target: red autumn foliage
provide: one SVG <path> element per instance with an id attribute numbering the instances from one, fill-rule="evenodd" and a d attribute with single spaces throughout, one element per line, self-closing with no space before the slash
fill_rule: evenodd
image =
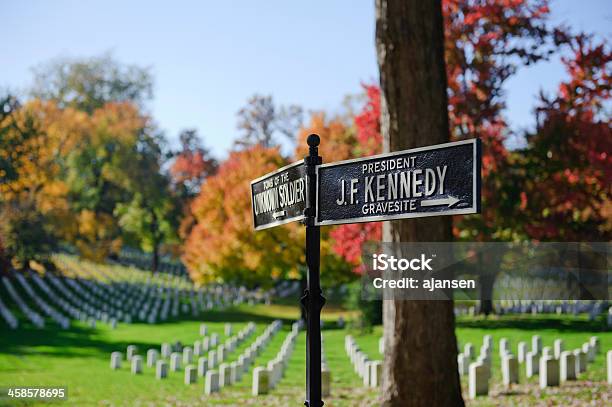
<path id="1" fill-rule="evenodd" d="M 612 236 L 612 206 L 610 185 L 612 185 L 612 129 L 609 122 L 610 76 L 612 61 L 612 53 L 607 43 L 595 44 L 591 37 L 581 34 L 573 37 L 565 35 L 563 39 L 570 49 L 570 56 L 562 59 L 569 77 L 567 81 L 561 83 L 557 94 L 551 98 L 541 96 L 540 106 L 537 110 L 538 126 L 536 133 L 528 135 L 528 147 L 524 153 L 523 195 L 518 215 L 522 216 L 525 232 L 530 238 L 540 240 L 589 241 L 609 241 Z"/>
<path id="2" fill-rule="evenodd" d="M 509 131 L 502 114 L 505 104 L 504 84 L 515 73 L 518 66 L 531 64 L 549 56 L 556 49 L 548 45 L 559 45 L 562 30 L 550 31 L 545 24 L 549 13 L 548 0 L 506 0 L 444 0 L 443 7 L 445 22 L 445 53 L 448 87 L 449 117 L 452 140 L 480 137 L 483 143 L 483 186 L 482 190 L 483 212 L 480 216 L 456 217 L 454 231 L 457 238 L 472 240 L 502 240 L 512 236 L 514 203 L 522 201 L 512 188 L 507 187 L 508 182 L 506 178 L 513 165 L 503 142 Z M 377 86 L 366 86 L 366 92 L 368 99 L 363 111 L 354 118 L 360 146 L 356 148 L 355 155 L 368 155 L 380 152 L 382 138 L 380 132 L 380 92 Z M 356 264 L 360 257 L 361 243 L 371 239 L 381 239 L 381 223 L 363 225 L 347 225 L 336 228 L 331 234 L 336 240 L 335 250 L 348 261 Z"/>

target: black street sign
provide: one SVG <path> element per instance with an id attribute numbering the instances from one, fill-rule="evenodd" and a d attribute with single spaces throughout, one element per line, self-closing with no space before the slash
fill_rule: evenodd
<path id="1" fill-rule="evenodd" d="M 477 138 L 464 141 L 454 142 L 321 165 L 317 167 L 318 191 L 316 225 L 327 225 L 377 221 L 430 216 L 479 213 L 480 207 L 480 142 Z"/>
<path id="2" fill-rule="evenodd" d="M 307 139 L 309 154 L 304 160 L 282 168 L 251 182 L 251 192 L 254 227 L 259 230 L 302 219 L 306 228 L 305 256 L 308 269 L 307 288 L 300 300 L 306 316 L 307 335 L 306 342 L 306 407 L 319 407 L 323 405 L 321 394 L 321 337 L 320 314 L 325 302 L 320 285 L 320 225 L 366 222 L 428 216 L 478 213 L 480 209 L 480 176 L 481 162 L 480 141 L 476 139 L 425 147 L 321 165 L 322 158 L 318 154 L 320 139 L 316 134 L 310 134 Z"/>
<path id="3" fill-rule="evenodd" d="M 294 221 L 304 219 L 304 210 L 306 206 L 306 185 L 305 166 L 303 160 L 289 165 L 281 168 L 271 173 L 265 175 L 251 182 L 251 193 L 253 217 L 255 230 L 260 230 Z"/>

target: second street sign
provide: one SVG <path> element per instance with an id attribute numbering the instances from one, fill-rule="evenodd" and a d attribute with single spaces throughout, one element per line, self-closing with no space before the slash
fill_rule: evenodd
<path id="1" fill-rule="evenodd" d="M 466 214 L 477 213 L 480 209 L 480 142 L 477 138 L 464 141 L 454 142 L 321 165 L 317 167 L 318 179 L 318 194 L 316 224 L 325 225 L 377 221 L 440 215 Z"/>
<path id="2" fill-rule="evenodd" d="M 290 222 L 304 219 L 304 210 L 306 206 L 306 179 L 304 162 L 300 161 L 281 168 L 252 181 L 251 186 L 252 209 L 255 230 L 260 230 Z"/>

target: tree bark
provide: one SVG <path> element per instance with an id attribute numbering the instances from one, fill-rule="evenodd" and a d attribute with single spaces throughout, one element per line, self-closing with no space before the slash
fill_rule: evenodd
<path id="1" fill-rule="evenodd" d="M 151 270 L 153 273 L 157 272 L 159 268 L 159 243 L 155 242 L 153 246 Z"/>
<path id="2" fill-rule="evenodd" d="M 444 56 L 443 25 L 441 2 L 437 0 L 376 0 L 376 41 L 381 84 L 381 128 L 385 151 L 401 150 L 450 141 L 449 134 Z M 463 406 L 457 365 L 457 348 L 454 326 L 453 301 L 398 301 L 384 300 L 383 311 L 385 353 L 382 404 L 386 406 Z M 383 240 L 392 242 L 429 241 L 452 241 L 451 217 L 432 217 L 388 222 L 383 225 Z"/>

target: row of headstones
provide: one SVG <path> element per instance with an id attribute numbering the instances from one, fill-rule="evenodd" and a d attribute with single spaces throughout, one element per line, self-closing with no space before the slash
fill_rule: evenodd
<path id="1" fill-rule="evenodd" d="M 157 350 L 151 349 L 147 351 L 147 366 L 156 368 L 155 377 L 159 380 L 167 378 L 169 366 L 170 371 L 177 372 L 181 370 L 181 360 L 185 364 L 184 373 L 184 383 L 188 385 L 196 383 L 199 376 L 205 379 L 205 390 L 207 394 L 218 391 L 220 387 L 227 386 L 240 380 L 243 373 L 247 371 L 255 356 L 251 354 L 250 348 L 238 357 L 238 361 L 231 363 L 220 363 L 217 370 L 213 370 L 219 363 L 243 341 L 249 337 L 254 331 L 255 325 L 251 322 L 235 336 L 227 339 L 225 345 L 218 345 L 217 350 L 211 350 L 208 357 L 199 357 L 197 367 L 191 364 L 199 346 L 194 345 L 193 351 L 191 347 L 184 347 L 178 342 L 173 346 L 167 343 L 162 344 L 161 351 L 162 359 L 158 359 Z M 137 350 L 134 345 L 129 345 L 127 351 L 127 359 L 131 362 L 131 374 L 142 374 L 142 356 L 136 354 Z M 112 352 L 111 357 L 111 369 L 120 369 L 122 356 L 120 352 Z M 210 337 L 210 343 L 212 347 L 217 346 L 218 335 L 214 332 Z M 226 333 L 228 333 L 228 327 L 232 325 L 226 324 Z M 170 358 L 170 365 L 165 361 Z M 207 331 L 201 327 L 200 331 Z"/>
<path id="2" fill-rule="evenodd" d="M 114 282 L 110 284 L 87 280 L 71 279 L 68 283 L 80 293 L 88 302 L 93 303 L 99 308 L 107 307 L 109 304 L 131 312 L 130 319 L 137 317 L 141 320 L 151 323 L 156 323 L 158 319 L 167 320 L 170 311 L 175 318 L 179 313 L 179 303 L 183 300 L 189 301 L 191 305 L 183 304 L 182 310 L 184 314 L 190 311 L 194 315 L 211 307 L 209 302 L 204 302 L 202 295 L 198 296 L 199 302 L 199 307 L 197 307 L 195 298 L 197 293 L 202 294 L 202 289 L 180 290 L 176 287 L 163 286 L 171 283 L 166 279 L 157 279 L 153 281 L 150 276 L 145 283 L 131 284 L 127 282 Z M 89 290 L 82 290 L 78 289 L 79 284 L 85 284 Z M 164 302 L 160 312 L 161 297 L 164 297 Z M 95 304 L 101 300 L 104 301 L 100 304 Z M 169 300 L 173 300 L 170 306 Z M 126 323 L 132 322 L 125 320 Z"/>
<path id="3" fill-rule="evenodd" d="M 35 277 L 40 280 L 39 285 L 47 285 L 49 288 L 49 296 L 56 299 L 56 303 L 74 319 L 78 319 L 82 322 L 88 322 L 92 328 L 96 328 L 96 321 L 100 321 L 110 324 L 112 330 L 116 328 L 118 319 L 121 311 L 118 311 L 116 317 L 110 316 L 107 309 L 102 303 L 102 310 L 95 305 L 91 304 L 88 299 L 83 299 L 82 297 L 90 298 L 91 294 L 83 287 L 77 284 L 75 280 L 66 277 L 62 278 L 47 273 L 44 278 Z M 53 286 L 54 293 L 49 287 Z M 50 281 L 50 286 L 45 283 Z M 80 296 L 74 293 L 78 292 Z"/>
<path id="4" fill-rule="evenodd" d="M 214 370 L 207 371 L 204 389 L 205 394 L 209 394 L 219 392 L 221 387 L 225 387 L 240 381 L 243 374 L 247 372 L 255 360 L 268 345 L 272 338 L 279 332 L 282 327 L 282 322 L 277 319 L 266 328 L 262 334 L 258 336 L 252 344 L 244 350 L 242 354 L 238 356 L 237 362 L 232 363 L 228 367 L 221 365 L 218 372 Z"/>
<path id="5" fill-rule="evenodd" d="M 48 303 L 36 293 L 22 273 L 18 273 L 13 270 L 13 275 L 18 282 L 29 297 L 36 305 L 41 310 L 43 314 L 49 317 L 59 325 L 62 329 L 66 329 L 70 327 L 70 320 Z M 47 289 L 46 294 L 57 303 L 57 296 L 49 293 L 50 289 L 45 285 L 43 283 L 42 287 Z M 30 272 L 29 275 L 33 277 L 37 277 L 36 273 Z"/>
<path id="6" fill-rule="evenodd" d="M 127 291 L 122 284 L 113 285 L 112 288 L 102 283 L 76 278 L 60 278 L 47 274 L 43 279 L 34 274 L 30 274 L 37 285 L 69 315 L 73 318 L 85 321 L 89 319 L 110 322 L 112 326 L 116 326 L 117 320 L 121 318 L 122 310 L 112 306 L 116 303 L 127 309 L 134 308 L 130 302 L 134 298 L 138 298 L 137 290 Z M 95 321 L 91 321 L 90 325 L 95 327 Z M 53 290 L 46 282 L 48 281 L 52 284 Z M 54 290 L 59 291 L 59 296 Z"/>
<path id="7" fill-rule="evenodd" d="M 362 351 L 351 335 L 347 335 L 345 338 L 345 350 L 350 359 L 356 373 L 362 378 L 364 386 L 369 387 L 377 387 L 381 385 L 382 381 L 382 360 L 370 360 L 366 354 Z"/>
<path id="8" fill-rule="evenodd" d="M 133 265 L 139 268 L 146 269 L 150 269 L 152 262 L 152 255 L 133 250 L 128 250 L 122 249 L 119 255 L 119 258 L 117 262 L 123 265 Z M 168 260 L 160 259 L 156 273 L 161 273 L 170 274 L 174 276 L 187 277 L 187 270 L 182 263 L 174 262 Z"/>
<path id="9" fill-rule="evenodd" d="M 300 328 L 300 323 L 294 322 L 290 333 L 286 336 L 276 356 L 264 366 L 259 366 L 255 368 L 253 372 L 252 393 L 255 396 L 265 394 L 274 389 L 283 376 L 294 348 L 296 339 Z"/>
<path id="10" fill-rule="evenodd" d="M 585 372 L 588 363 L 593 361 L 600 348 L 598 337 L 593 337 L 580 348 L 572 351 L 565 351 L 563 339 L 555 339 L 553 348 L 549 347 L 542 348 L 542 342 L 539 335 L 533 335 L 532 340 L 532 349 L 528 351 L 526 342 L 518 342 L 518 358 L 513 354 L 508 340 L 504 337 L 500 341 L 500 355 L 502 363 L 502 378 L 504 385 L 508 387 L 519 382 L 519 363 L 526 365 L 526 377 L 532 377 L 539 374 L 539 384 L 542 389 L 549 387 L 556 386 L 563 382 L 577 379 L 578 374 Z M 468 375 L 468 388 L 470 398 L 488 394 L 493 345 L 492 335 L 485 335 L 478 357 L 474 354 L 474 346 L 470 343 L 466 344 L 463 352 L 458 355 L 458 366 L 460 375 Z"/>
<path id="11" fill-rule="evenodd" d="M 500 300 L 497 309 L 498 314 L 530 314 L 534 315 L 541 314 L 570 314 L 577 315 L 583 313 L 588 314 L 590 319 L 592 320 L 602 313 L 607 311 L 608 317 L 608 325 L 612 326 L 612 308 L 608 308 L 608 301 L 535 301 L 513 300 Z M 455 315 L 469 315 L 473 316 L 479 313 L 479 306 L 471 306 L 466 308 L 460 307 L 455 308 Z"/>
<path id="12" fill-rule="evenodd" d="M 0 313 L 8 326 L 13 330 L 18 328 L 19 324 L 17 319 L 13 314 L 5 305 L 0 298 Z"/>
<path id="13" fill-rule="evenodd" d="M 43 328 L 45 324 L 44 318 L 38 313 L 29 307 L 26 303 L 17 292 L 11 282 L 6 276 L 2 276 L 2 282 L 13 301 L 16 303 L 20 310 L 32 323 L 32 324 L 38 328 Z"/>
<path id="14" fill-rule="evenodd" d="M 108 304 L 104 303 L 97 299 L 89 292 L 91 285 L 83 285 L 76 280 L 67 278 L 62 281 L 57 277 L 47 274 L 44 279 L 34 273 L 30 273 L 29 276 L 39 288 L 67 314 L 74 319 L 90 322 L 90 326 L 95 327 L 96 321 L 100 320 L 105 323 L 109 323 L 111 328 L 115 328 L 117 324 L 117 318 L 121 317 L 121 311 L 116 311 L 117 317 L 111 317 L 108 312 L 102 311 L 100 309 L 108 310 Z M 37 305 L 41 308 L 45 307 L 38 295 L 30 287 L 28 290 L 29 284 L 23 275 L 19 273 L 15 273 L 15 277 L 29 294 Z M 58 312 L 50 309 L 45 313 L 54 319 L 64 328 L 68 328 L 71 320 Z M 69 290 L 63 283 L 64 280 L 70 287 Z M 48 280 L 54 288 L 47 284 Z M 80 295 L 75 295 L 76 291 Z M 55 316 L 50 313 L 55 312 Z"/>
<path id="15" fill-rule="evenodd" d="M 79 310 L 61 296 L 60 295 L 56 295 L 49 285 L 36 273 L 30 272 L 29 274 L 32 281 L 38 286 L 40 290 L 44 292 L 50 300 L 73 319 L 77 319 L 81 316 Z M 61 321 L 57 321 L 63 329 L 67 329 L 70 325 L 70 319 L 62 316 L 63 319 Z"/>
<path id="16" fill-rule="evenodd" d="M 43 292 L 68 315 L 74 319 L 89 322 L 90 326 L 95 328 L 97 320 L 109 324 L 114 329 L 121 318 L 127 323 L 131 323 L 134 316 L 138 316 L 149 323 L 156 323 L 159 318 L 166 321 L 171 306 L 173 317 L 179 316 L 179 305 L 181 298 L 187 298 L 191 301 L 190 306 L 183 303 L 183 313 L 189 312 L 190 307 L 193 314 L 197 314 L 196 309 L 196 290 L 191 290 L 184 294 L 177 289 L 172 291 L 152 285 L 143 289 L 130 287 L 123 284 L 113 284 L 112 287 L 106 284 L 87 280 L 68 278 L 61 280 L 55 276 L 47 275 L 44 279 L 33 273 L 28 274 L 39 288 Z M 68 328 L 71 320 L 56 310 L 39 297 L 32 288 L 26 278 L 20 273 L 15 273 L 14 276 L 38 307 L 46 314 L 55 320 L 64 328 Z M 7 288 L 25 315 L 36 325 L 40 327 L 44 326 L 44 319 L 41 315 L 29 308 L 23 299 L 16 293 L 9 280 L 7 280 L 11 288 Z M 209 309 L 216 305 L 209 301 L 204 304 L 202 294 L 200 290 L 200 306 L 204 309 Z M 138 310 L 131 313 L 116 307 L 116 305 Z M 8 321 L 12 321 L 11 314 L 6 313 Z M 9 326 L 18 327 L 14 323 L 9 322 Z M 160 295 L 165 293 L 163 304 Z M 243 297 L 239 297 L 236 301 L 241 302 Z"/>
<path id="17" fill-rule="evenodd" d="M 272 294 L 279 298 L 286 298 L 290 296 L 299 292 L 300 288 L 300 282 L 296 281 L 284 280 L 279 283 L 273 290 L 272 288 Z"/>

